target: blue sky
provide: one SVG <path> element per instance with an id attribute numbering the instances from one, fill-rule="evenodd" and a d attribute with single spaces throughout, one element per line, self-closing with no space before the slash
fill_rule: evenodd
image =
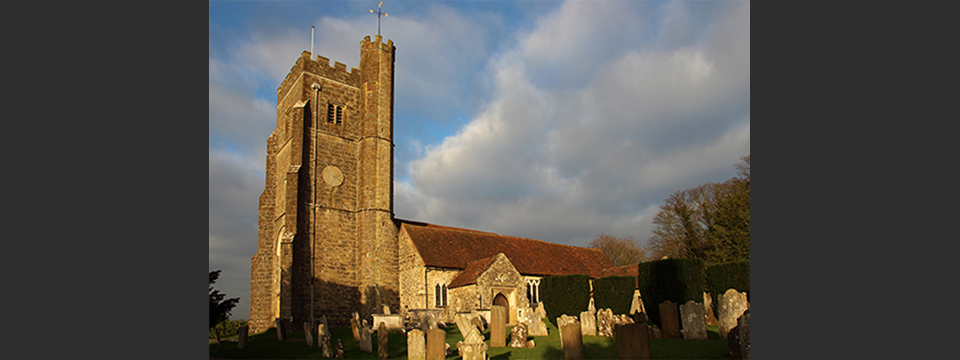
<path id="1" fill-rule="evenodd" d="M 670 193 L 708 182 L 721 182 L 737 174 L 733 164 L 750 152 L 750 1 L 464 1 L 385 1 L 380 33 L 397 46 L 395 85 L 395 211 L 396 217 L 583 246 L 600 232 L 631 237 L 644 244 L 651 235 L 651 220 Z M 310 26 L 315 26 L 314 53 L 356 68 L 359 62 L 359 41 L 377 33 L 376 1 L 209 1 L 209 268 L 223 270 L 216 288 L 242 300 L 231 316 L 236 319 L 248 318 L 250 259 L 256 250 L 258 196 L 263 192 L 266 139 L 275 126 L 276 89 L 302 51 L 310 49 Z"/>

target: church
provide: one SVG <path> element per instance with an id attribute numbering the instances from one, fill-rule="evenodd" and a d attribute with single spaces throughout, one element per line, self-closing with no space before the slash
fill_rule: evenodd
<path id="1" fill-rule="evenodd" d="M 391 39 L 384 43 L 380 34 L 373 41 L 368 35 L 360 43 L 360 65 L 348 70 L 345 64 L 303 51 L 277 90 L 276 127 L 267 140 L 265 188 L 259 198 L 258 239 L 257 251 L 251 260 L 250 331 L 259 333 L 273 326 L 276 318 L 298 323 L 325 316 L 330 325 L 346 325 L 354 311 L 365 319 L 388 308 L 391 313 L 407 314 L 412 311 L 433 311 L 448 322 L 457 312 L 490 309 L 492 305 L 508 306 L 509 323 L 517 323 L 518 310 L 550 301 L 539 297 L 540 278 L 553 275 L 587 274 L 592 279 L 615 274 L 618 269 L 598 250 L 395 218 L 393 191 L 394 74 L 396 49 Z"/>

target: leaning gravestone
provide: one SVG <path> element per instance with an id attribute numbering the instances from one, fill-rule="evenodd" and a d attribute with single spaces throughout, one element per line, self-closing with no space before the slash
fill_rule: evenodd
<path id="1" fill-rule="evenodd" d="M 682 323 L 682 331 L 684 339 L 707 339 L 707 333 L 705 325 L 704 306 L 691 300 L 680 306 L 680 311 Z"/>
<path id="2" fill-rule="evenodd" d="M 484 336 L 475 328 L 469 331 L 467 335 L 464 336 L 464 341 L 458 344 L 458 351 L 461 356 L 462 360 L 486 360 L 488 346 L 484 341 Z"/>
<path id="3" fill-rule="evenodd" d="M 678 339 L 683 337 L 680 331 L 680 322 L 677 304 L 674 303 L 668 300 L 660 304 L 659 306 L 662 335 L 664 339 Z"/>
<path id="4" fill-rule="evenodd" d="M 614 330 L 614 335 L 617 351 L 618 359 L 650 359 L 649 338 L 644 342 L 644 338 L 648 336 L 645 325 L 632 323 L 626 324 L 616 324 Z"/>
<path id="5" fill-rule="evenodd" d="M 613 313 L 611 309 L 607 308 L 608 309 L 602 309 L 597 312 L 597 336 L 606 337 L 613 337 L 613 333 L 614 317 Z"/>
<path id="6" fill-rule="evenodd" d="M 426 335 L 427 335 L 426 342 L 426 360 L 444 360 L 446 356 L 446 332 L 441 329 L 436 328 L 427 330 Z"/>
<path id="7" fill-rule="evenodd" d="M 583 336 L 597 336 L 597 318 L 593 313 L 588 311 L 580 312 L 580 317 L 581 331 Z"/>
<path id="8" fill-rule="evenodd" d="M 709 292 L 704 292 L 705 324 L 708 325 L 718 326 L 719 323 L 714 310 L 715 306 L 713 301 L 712 296 Z"/>
<path id="9" fill-rule="evenodd" d="M 388 356 L 388 331 L 385 323 L 381 322 L 379 326 L 377 331 L 378 335 L 378 359 L 386 359 Z"/>
<path id="10" fill-rule="evenodd" d="M 521 323 L 515 326 L 511 330 L 510 342 L 507 347 L 518 348 L 526 348 L 527 344 L 527 329 L 525 325 Z"/>
<path id="11" fill-rule="evenodd" d="M 565 360 L 578 359 L 583 359 L 585 358 L 583 350 L 582 335 L 582 330 L 579 322 L 576 317 L 573 317 L 562 315 L 557 321 L 560 328 L 561 345 L 563 349 Z"/>
<path id="12" fill-rule="evenodd" d="M 425 343 L 424 332 L 419 329 L 412 329 L 407 334 L 407 344 L 408 360 L 425 360 L 426 353 L 425 352 Z"/>
<path id="13" fill-rule="evenodd" d="M 372 353 L 372 348 L 371 329 L 366 326 L 362 326 L 359 330 L 359 347 L 361 351 Z"/>
<path id="14" fill-rule="evenodd" d="M 313 339 L 311 326 L 309 322 L 304 322 L 303 325 L 304 332 L 307 346 L 309 347 L 313 347 Z"/>
<path id="15" fill-rule="evenodd" d="M 238 328 L 238 344 L 237 348 L 239 349 L 243 349 L 247 340 L 249 328 L 248 325 L 244 325 Z"/>
<path id="16" fill-rule="evenodd" d="M 502 347 L 506 346 L 506 336 L 507 308 L 499 305 L 493 305 L 491 311 L 490 332 L 491 336 L 490 341 L 490 347 Z"/>
<path id="17" fill-rule="evenodd" d="M 455 314 L 454 318 L 459 332 L 465 338 L 466 336 L 475 325 L 471 321 L 470 316 L 463 314 Z"/>
<path id="18" fill-rule="evenodd" d="M 731 329 L 737 325 L 737 320 L 747 308 L 747 300 L 746 293 L 739 293 L 737 290 L 730 288 L 725 293 L 718 296 L 717 305 L 719 325 L 718 328 L 721 338 L 727 338 L 727 334 Z"/>
<path id="19" fill-rule="evenodd" d="M 750 311 L 746 310 L 741 316 L 738 320 L 739 335 L 739 339 L 741 354 L 742 359 L 746 360 L 750 360 Z"/>
<path id="20" fill-rule="evenodd" d="M 334 356 L 333 348 L 331 343 L 332 339 L 331 334 L 328 332 L 325 333 L 321 332 L 318 335 L 318 344 L 321 348 L 321 353 L 324 358 L 330 358 Z M 323 327 L 323 324 L 318 325 Z"/>
<path id="21" fill-rule="evenodd" d="M 284 325 L 284 323 L 280 318 L 276 318 L 275 320 L 275 324 L 277 332 L 278 341 L 282 341 L 286 340 L 286 333 Z"/>
<path id="22" fill-rule="evenodd" d="M 352 318 L 351 317 L 350 322 L 350 323 L 352 334 L 354 338 L 354 340 L 359 340 L 359 323 L 356 319 Z"/>
<path id="23" fill-rule="evenodd" d="M 530 309 L 526 313 L 526 321 L 524 322 L 527 327 L 528 335 L 533 336 L 548 336 L 548 330 L 545 323 L 537 315 L 535 310 Z"/>

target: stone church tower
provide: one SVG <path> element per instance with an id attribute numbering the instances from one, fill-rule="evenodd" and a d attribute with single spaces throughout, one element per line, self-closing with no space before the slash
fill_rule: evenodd
<path id="1" fill-rule="evenodd" d="M 391 39 L 384 43 L 378 34 L 373 42 L 368 35 L 360 44 L 361 58 L 359 66 L 348 71 L 344 64 L 337 62 L 331 67 L 328 59 L 304 51 L 278 88 L 276 128 L 267 140 L 265 189 L 259 199 L 258 249 L 251 261 L 250 331 L 262 331 L 273 325 L 275 319 L 293 320 L 295 324 L 311 320 L 311 308 L 315 318 L 325 315 L 331 324 L 347 324 L 351 313 L 355 311 L 366 317 L 386 305 L 396 312 L 399 308 L 399 291 L 397 229 L 393 217 L 393 120 L 395 48 Z"/>

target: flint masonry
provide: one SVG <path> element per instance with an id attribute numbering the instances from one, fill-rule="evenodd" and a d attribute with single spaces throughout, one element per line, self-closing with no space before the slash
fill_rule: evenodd
<path id="1" fill-rule="evenodd" d="M 304 51 L 277 90 L 276 128 L 267 139 L 265 188 L 259 199 L 258 249 L 251 261 L 250 332 L 261 332 L 272 326 L 276 318 L 298 322 L 310 320 L 311 307 L 316 318 L 324 314 L 331 325 L 345 325 L 354 311 L 366 318 L 386 306 L 393 312 L 404 314 L 413 309 L 435 309 L 446 319 L 461 310 L 488 309 L 494 304 L 509 306 L 511 323 L 516 320 L 516 308 L 534 306 L 540 301 L 536 290 L 542 275 L 589 274 L 593 279 L 610 274 L 611 262 L 597 250 L 404 220 L 394 219 L 393 180 L 394 71 L 396 48 L 390 39 L 385 44 L 379 34 L 372 42 L 369 35 L 360 42 L 360 68 L 350 68 Z"/>

